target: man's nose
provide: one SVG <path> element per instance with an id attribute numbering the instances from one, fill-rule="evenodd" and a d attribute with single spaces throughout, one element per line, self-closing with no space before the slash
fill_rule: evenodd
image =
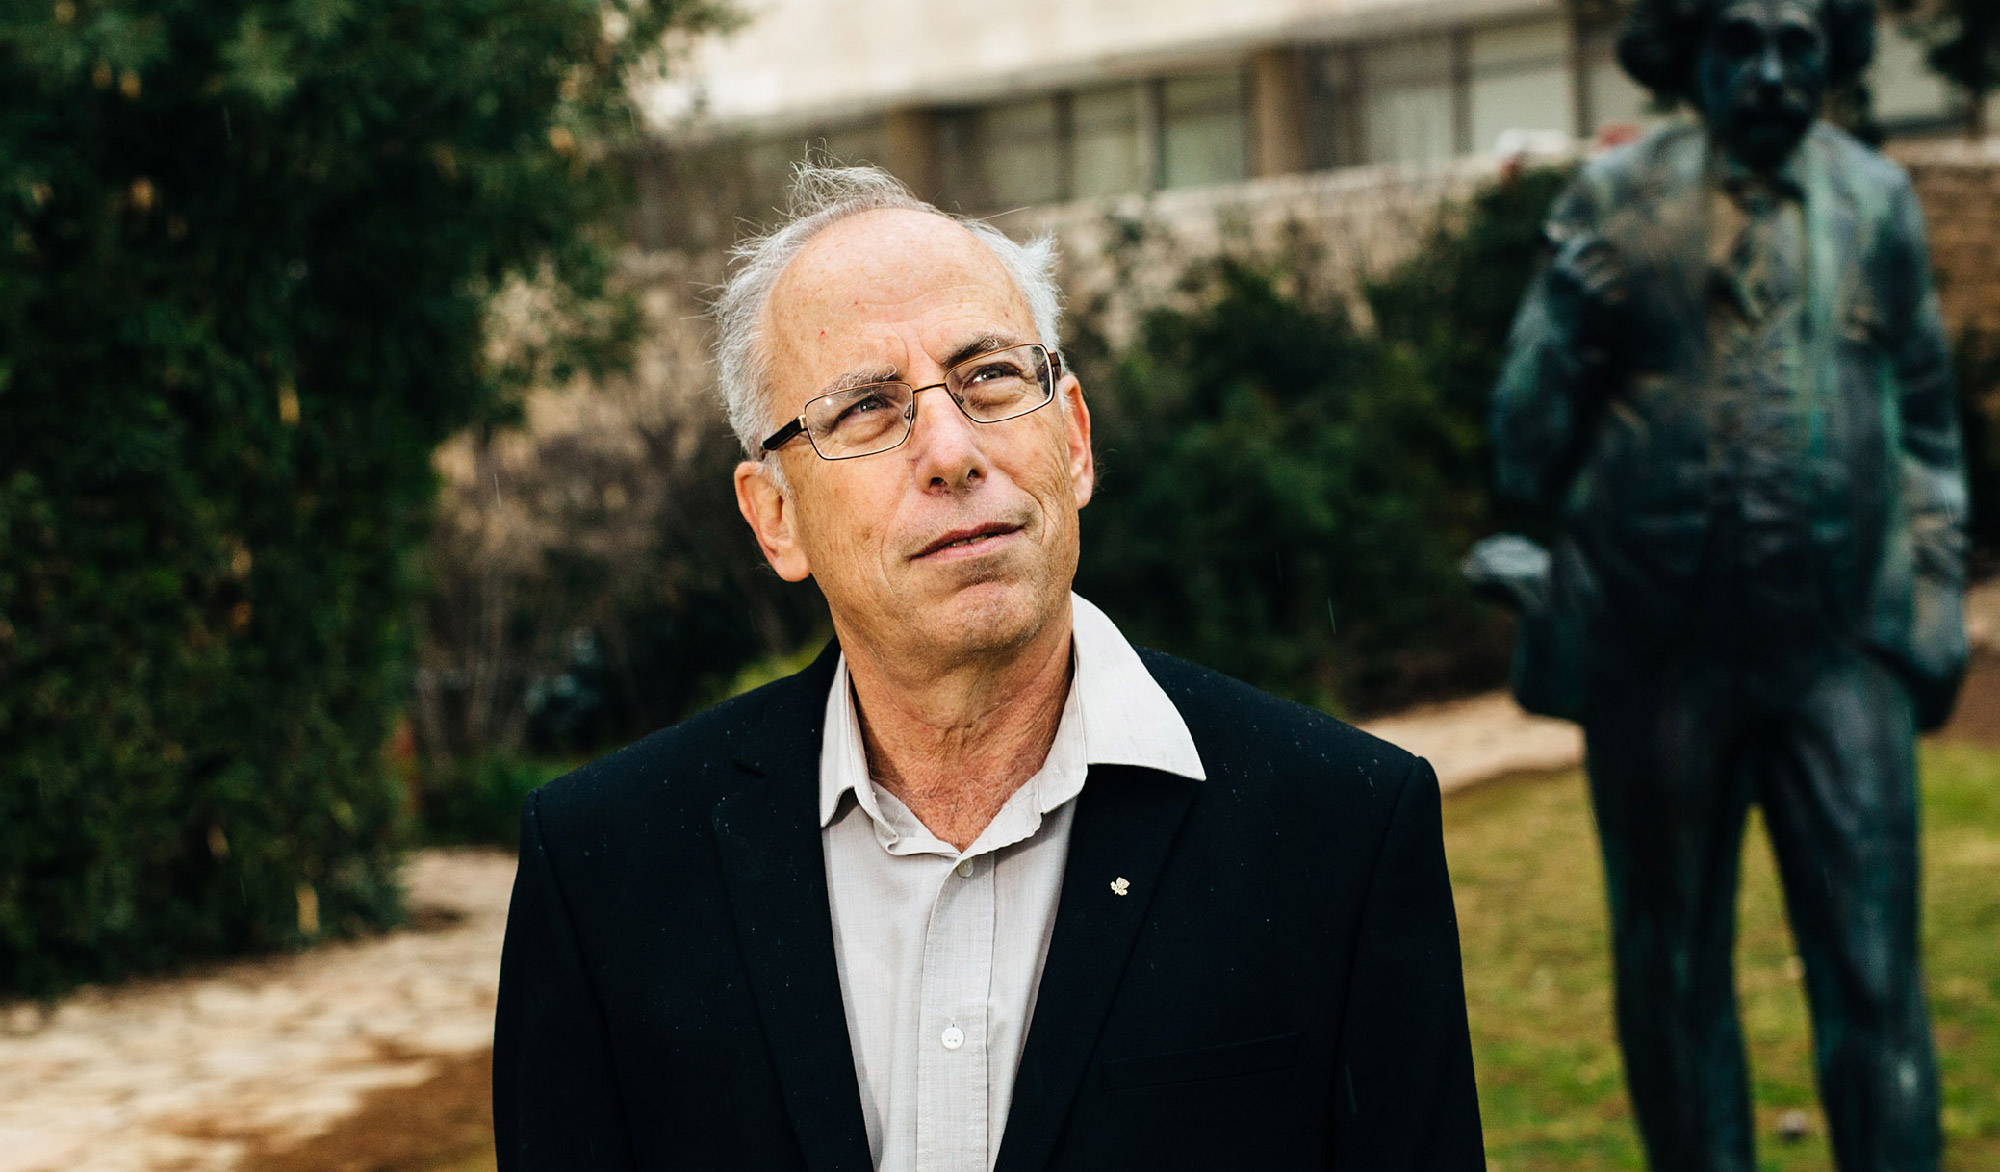
<path id="1" fill-rule="evenodd" d="M 1767 40 L 1763 49 L 1759 66 L 1758 79 L 1761 85 L 1774 88 L 1782 87 L 1785 79 L 1785 65 L 1775 39 Z"/>
<path id="2" fill-rule="evenodd" d="M 987 474 L 987 462 L 981 450 L 977 424 L 965 416 L 944 386 L 937 385 L 919 391 L 913 401 L 912 433 L 909 439 L 916 471 L 928 488 L 957 491 Z"/>

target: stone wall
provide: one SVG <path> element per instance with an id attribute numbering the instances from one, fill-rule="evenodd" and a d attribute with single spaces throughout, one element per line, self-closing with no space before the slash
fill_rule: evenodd
<path id="1" fill-rule="evenodd" d="M 1452 215 L 1482 186 L 1498 179 L 1509 163 L 1489 157 L 1466 159 L 1438 168 L 1367 167 L 1259 180 L 1227 187 L 1162 193 L 1023 210 L 996 221 L 1017 236 L 1051 231 L 1061 243 L 1064 259 L 1063 288 L 1074 311 L 1092 313 L 1117 343 L 1128 338 L 1139 307 L 1172 299 L 1174 282 L 1192 259 L 1222 255 L 1290 256 L 1319 286 L 1354 293 L 1364 277 L 1382 275 L 1412 252 L 1443 217 Z M 1890 154 L 1909 170 L 1925 212 L 1947 326 L 1954 335 L 1967 326 L 2000 332 L 2000 137 L 1981 144 L 1948 139 L 1899 145 Z"/>
<path id="2" fill-rule="evenodd" d="M 1363 278 L 1384 273 L 1411 254 L 1439 223 L 1500 174 L 1501 162 L 1477 157 L 1438 167 L 1373 166 L 1257 180 L 1226 187 L 1136 195 L 1020 211 L 995 221 L 1014 235 L 1054 234 L 1063 255 L 1062 285 L 1072 314 L 1086 316 L 1114 345 L 1129 340 L 1140 310 L 1175 299 L 1176 283 L 1192 261 L 1222 256 L 1285 258 L 1313 286 L 1349 296 L 1365 322 L 1366 308 L 1357 295 Z"/>
<path id="3" fill-rule="evenodd" d="M 1925 211 L 1934 265 L 1947 326 L 1955 333 L 1967 327 L 2000 332 L 2000 138 L 1983 142 L 1941 141 L 1895 148 L 1890 153 L 1909 170 Z"/>

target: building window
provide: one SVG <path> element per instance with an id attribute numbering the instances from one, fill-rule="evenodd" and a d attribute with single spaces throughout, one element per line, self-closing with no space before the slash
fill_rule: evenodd
<path id="1" fill-rule="evenodd" d="M 1160 85 L 1160 185 L 1166 188 L 1182 188 L 1234 182 L 1247 177 L 1246 131 L 1243 75 L 1238 71 L 1167 78 Z"/>
<path id="2" fill-rule="evenodd" d="M 883 123 L 879 120 L 824 130 L 818 137 L 816 145 L 823 155 L 839 164 L 856 165 L 879 165 L 885 156 L 885 138 Z"/>
<path id="3" fill-rule="evenodd" d="M 745 162 L 751 199 L 761 210 L 778 206 L 783 203 L 792 164 L 805 156 L 805 142 L 801 139 L 787 137 L 754 141 L 745 151 Z"/>
<path id="4" fill-rule="evenodd" d="M 1353 45 L 1342 45 L 1316 53 L 1307 69 L 1305 130 L 1307 141 L 1307 164 L 1309 170 L 1325 170 L 1362 163 L 1365 159 L 1359 105 L 1359 50 Z"/>
<path id="5" fill-rule="evenodd" d="M 991 207 L 1011 207 L 1051 202 L 1063 198 L 1061 111 L 1054 96 L 993 106 L 980 112 L 977 139 L 983 183 L 983 202 Z"/>
<path id="6" fill-rule="evenodd" d="M 752 202 L 771 208 L 782 204 L 790 182 L 793 165 L 809 157 L 844 164 L 879 164 L 884 156 L 884 130 L 882 120 L 876 119 L 762 139 L 751 143 L 743 155 Z"/>
<path id="7" fill-rule="evenodd" d="M 1499 149 L 1518 150 L 1519 144 L 1502 143 L 1524 135 L 1547 140 L 1558 136 L 1565 145 L 1577 132 L 1577 102 L 1572 68 L 1569 24 L 1560 19 L 1532 23 L 1474 29 L 1469 36 L 1469 82 L 1470 146 L 1475 153 L 1492 153 Z"/>
<path id="8" fill-rule="evenodd" d="M 1077 92 L 1071 100 L 1070 197 L 1087 198 L 1141 191 L 1150 186 L 1146 169 L 1148 154 L 1142 145 L 1144 88 L 1136 85 L 1122 85 Z"/>
<path id="9" fill-rule="evenodd" d="M 989 210 L 1146 191 L 1161 187 L 1189 187 L 1240 181 L 1248 175 L 1245 80 L 1242 72 L 1190 74 L 1151 82 L 1106 85 L 979 108 L 940 112 L 936 117 L 937 174 L 946 198 L 963 207 Z"/>
<path id="10" fill-rule="evenodd" d="M 1451 37 L 1440 35 L 1365 46 L 1359 57 L 1359 98 L 1365 161 L 1372 163 L 1429 163 L 1448 160 L 1456 154 L 1456 102 L 1453 46 Z"/>

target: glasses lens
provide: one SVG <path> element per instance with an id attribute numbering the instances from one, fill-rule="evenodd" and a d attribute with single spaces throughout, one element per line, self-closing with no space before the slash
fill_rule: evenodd
<path id="1" fill-rule="evenodd" d="M 978 356 L 953 368 L 948 375 L 948 388 L 969 417 L 979 421 L 994 422 L 1032 411 L 1052 398 L 1053 379 L 1046 353 L 1040 346 L 1022 345 Z"/>
<path id="2" fill-rule="evenodd" d="M 834 459 L 863 455 L 891 448 L 902 442 L 908 431 L 912 389 L 902 383 L 880 383 L 818 397 L 807 404 L 806 421 L 812 444 L 823 457 Z"/>

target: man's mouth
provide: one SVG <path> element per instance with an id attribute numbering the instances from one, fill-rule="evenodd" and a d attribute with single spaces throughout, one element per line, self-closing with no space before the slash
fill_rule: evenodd
<path id="1" fill-rule="evenodd" d="M 913 560 L 949 551 L 967 549 L 983 545 L 995 539 L 1020 531 L 1021 525 L 1001 522 L 994 522 L 978 526 L 950 531 L 924 547 L 914 556 Z"/>
<path id="2" fill-rule="evenodd" d="M 1801 125 L 1810 123 L 1813 108 L 1802 98 L 1791 93 L 1751 94 L 1740 105 L 1740 118 L 1747 122 L 1772 124 Z"/>

